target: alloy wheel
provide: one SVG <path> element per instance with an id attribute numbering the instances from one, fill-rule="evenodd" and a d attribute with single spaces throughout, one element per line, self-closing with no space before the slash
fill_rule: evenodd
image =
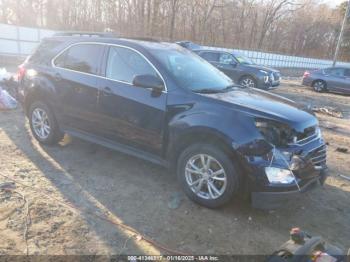
<path id="1" fill-rule="evenodd" d="M 245 87 L 250 88 L 255 88 L 255 83 L 253 79 L 249 78 L 243 78 L 245 79 L 241 80 L 240 84 Z"/>
<path id="2" fill-rule="evenodd" d="M 226 173 L 224 169 L 217 159 L 211 156 L 206 154 L 199 154 L 190 158 L 187 163 L 185 169 L 185 175 L 187 184 L 194 193 L 199 197 L 205 199 L 216 199 L 223 195 L 225 191 L 227 184 L 227 178 Z"/>
<path id="3" fill-rule="evenodd" d="M 315 82 L 313 86 L 315 91 L 320 92 L 324 90 L 324 83 L 320 81 L 316 81 L 318 82 Z"/>
<path id="4" fill-rule="evenodd" d="M 40 139 L 45 140 L 49 137 L 51 129 L 50 122 L 47 114 L 44 109 L 39 108 L 35 108 L 32 113 L 32 126 L 35 133 Z"/>

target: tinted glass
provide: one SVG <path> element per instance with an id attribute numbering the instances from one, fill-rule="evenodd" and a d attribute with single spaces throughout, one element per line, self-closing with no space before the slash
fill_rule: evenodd
<path id="1" fill-rule="evenodd" d="M 349 77 L 350 77 L 350 69 L 345 69 L 344 72 L 344 76 Z"/>
<path id="2" fill-rule="evenodd" d="M 208 89 L 215 91 L 219 91 L 227 88 L 233 85 L 233 81 L 220 71 L 200 57 L 189 51 L 181 48 L 182 49 L 156 50 L 151 51 L 153 55 L 163 66 L 173 78 L 179 86 L 189 89 L 196 92 L 201 90 Z"/>
<path id="3" fill-rule="evenodd" d="M 103 51 L 104 45 L 84 44 L 79 44 L 81 45 L 76 45 L 70 48 L 58 57 L 55 61 L 55 65 L 61 67 L 69 69 L 86 73 L 94 74 L 98 74 L 98 70 Z"/>
<path id="4" fill-rule="evenodd" d="M 329 69 L 325 69 L 324 72 L 327 74 L 329 74 L 333 76 L 343 76 L 344 74 L 344 69 L 342 68 L 327 68 Z"/>
<path id="5" fill-rule="evenodd" d="M 203 52 L 199 54 L 201 55 L 200 56 L 206 60 L 212 62 L 218 62 L 219 60 L 219 53 L 213 52 Z"/>
<path id="6" fill-rule="evenodd" d="M 223 64 L 227 64 L 227 65 L 235 63 L 235 61 L 232 55 L 227 53 L 221 53 L 219 59 L 219 63 Z"/>
<path id="7" fill-rule="evenodd" d="M 238 63 L 250 65 L 252 64 L 255 64 L 252 60 L 245 56 L 239 53 L 235 53 L 235 58 L 240 62 Z"/>
<path id="8" fill-rule="evenodd" d="M 111 47 L 109 53 L 106 73 L 106 77 L 112 79 L 129 83 L 132 83 L 133 79 L 135 75 L 153 75 L 158 77 L 158 75 L 154 69 L 141 55 L 134 51 L 130 49 L 121 47 Z"/>

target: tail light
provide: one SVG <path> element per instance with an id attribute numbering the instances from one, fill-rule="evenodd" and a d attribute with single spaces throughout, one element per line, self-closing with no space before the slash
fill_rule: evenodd
<path id="1" fill-rule="evenodd" d="M 305 70 L 303 77 L 304 78 L 306 78 L 310 76 L 310 72 L 306 71 Z"/>
<path id="2" fill-rule="evenodd" d="M 17 78 L 18 82 L 22 81 L 26 73 L 26 69 L 23 64 L 18 67 Z"/>

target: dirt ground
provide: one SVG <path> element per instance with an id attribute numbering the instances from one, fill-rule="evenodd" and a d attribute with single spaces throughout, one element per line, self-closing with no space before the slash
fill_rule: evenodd
<path id="1" fill-rule="evenodd" d="M 137 159 L 73 138 L 66 137 L 60 145 L 51 147 L 41 146 L 30 135 L 27 122 L 21 110 L 0 113 L 0 183 L 10 180 L 3 177 L 4 175 L 17 181 L 15 190 L 5 193 L 0 193 L 0 254 L 76 254 L 169 254 L 158 246 L 147 242 L 142 236 L 145 236 L 170 249 L 187 254 L 269 254 L 287 240 L 289 228 L 298 226 L 314 235 L 320 235 L 341 248 L 350 247 L 350 182 L 338 175 L 350 175 L 350 153 L 337 152 L 336 147 L 350 148 L 350 97 L 334 94 L 318 94 L 305 87 L 300 86 L 297 81 L 286 81 L 275 92 L 305 104 L 334 106 L 343 112 L 344 119 L 318 114 L 325 139 L 329 143 L 328 152 L 328 162 L 331 175 L 324 186 L 302 195 L 291 203 L 280 209 L 272 211 L 253 210 L 248 204 L 235 201 L 220 210 L 211 210 L 196 205 L 183 195 L 174 175 L 167 170 Z M 119 222 L 128 225 L 131 229 L 120 226 Z M 108 222 L 100 217 L 109 218 L 113 223 Z M 181 201 L 176 209 L 176 201 Z"/>

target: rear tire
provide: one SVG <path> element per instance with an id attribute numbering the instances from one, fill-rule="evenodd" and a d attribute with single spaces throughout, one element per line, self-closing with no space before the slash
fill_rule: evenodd
<path id="1" fill-rule="evenodd" d="M 40 101 L 35 101 L 30 105 L 29 114 L 29 119 L 31 131 L 33 135 L 37 141 L 43 144 L 51 145 L 56 144 L 61 141 L 64 135 L 60 130 L 56 120 L 52 111 L 48 105 Z"/>
<path id="2" fill-rule="evenodd" d="M 314 90 L 314 91 L 319 92 L 325 92 L 326 90 L 326 83 L 322 80 L 317 80 L 313 82 L 312 86 Z"/>
<path id="3" fill-rule="evenodd" d="M 232 159 L 221 149 L 212 145 L 199 143 L 190 146 L 183 151 L 178 159 L 177 168 L 177 176 L 187 196 L 196 203 L 209 208 L 217 208 L 224 205 L 229 202 L 238 191 L 239 187 L 239 175 Z"/>

